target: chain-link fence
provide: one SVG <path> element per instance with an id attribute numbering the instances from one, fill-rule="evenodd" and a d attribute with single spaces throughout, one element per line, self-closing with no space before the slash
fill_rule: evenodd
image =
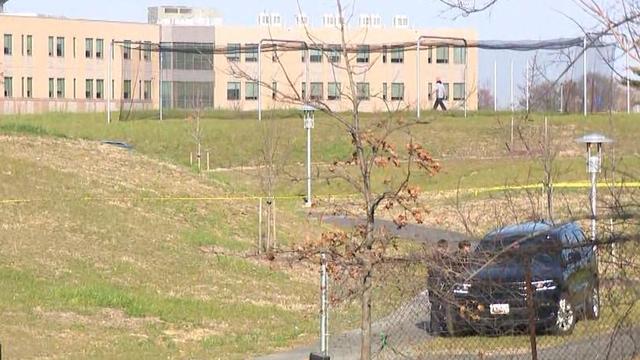
<path id="1" fill-rule="evenodd" d="M 520 220 L 519 225 L 503 226 L 479 238 L 430 225 L 413 226 L 397 231 L 392 223 L 378 222 L 380 226 L 409 241 L 410 245 L 400 242 L 399 251 L 412 254 L 387 261 L 376 268 L 374 279 L 372 352 L 375 359 L 531 359 L 534 351 L 537 359 L 636 359 L 640 354 L 640 279 L 638 269 L 637 223 L 629 217 L 615 217 L 615 213 L 628 212 L 633 206 L 633 191 L 627 192 L 623 201 L 613 190 L 602 196 L 606 214 L 598 223 L 597 242 L 592 242 L 588 229 L 589 220 L 555 224 L 549 222 Z M 524 210 L 531 201 L 523 199 L 532 195 L 522 191 L 519 196 L 509 195 L 464 200 L 476 215 L 484 217 L 474 225 L 491 229 L 491 223 L 510 223 L 506 215 L 509 202 Z M 331 359 L 357 359 L 360 355 L 360 329 L 342 333 L 333 333 L 330 343 Z M 335 296 L 340 296 L 349 285 L 335 281 L 332 285 Z M 575 197 L 575 192 L 556 190 L 559 198 Z M 588 209 L 574 211 L 574 217 L 588 219 Z M 434 216 L 458 210 L 434 207 Z M 556 205 L 560 216 L 562 207 L 580 209 L 573 204 Z M 448 227 L 464 231 L 459 223 Z M 351 326 L 358 328 L 356 318 Z"/>

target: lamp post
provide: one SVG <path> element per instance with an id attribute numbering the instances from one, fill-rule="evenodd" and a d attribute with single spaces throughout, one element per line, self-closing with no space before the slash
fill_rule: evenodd
<path id="1" fill-rule="evenodd" d="M 593 133 L 584 136 L 576 140 L 579 143 L 586 144 L 587 172 L 590 176 L 591 180 L 591 192 L 590 196 L 591 204 L 591 235 L 592 241 L 596 241 L 596 230 L 597 204 L 596 200 L 597 192 L 597 174 L 601 172 L 602 154 L 603 144 L 614 142 L 603 134 Z"/>
<path id="2" fill-rule="evenodd" d="M 312 177 L 311 168 L 311 131 L 314 127 L 314 116 L 315 108 L 309 105 L 304 105 L 302 109 L 303 113 L 304 127 L 307 133 L 307 157 L 306 161 L 307 169 L 307 193 L 305 205 L 307 207 L 311 207 L 312 203 L 312 196 L 311 181 Z"/>

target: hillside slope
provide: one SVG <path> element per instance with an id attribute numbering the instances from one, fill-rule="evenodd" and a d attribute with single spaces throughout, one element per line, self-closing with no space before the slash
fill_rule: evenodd
<path id="1" fill-rule="evenodd" d="M 156 161 L 135 153 L 96 142 L 35 137 L 0 136 L 0 277 L 0 342 L 7 358 L 57 358 L 61 359 L 110 358 L 243 358 L 249 353 L 264 352 L 310 336 L 313 330 L 315 300 L 306 296 L 315 285 L 312 278 L 290 276 L 288 271 L 241 255 L 251 251 L 255 234 L 255 204 L 250 202 L 169 200 L 173 198 L 221 196 L 225 193 L 209 181 L 181 168 Z M 213 255 L 209 249 L 220 249 L 240 256 Z"/>

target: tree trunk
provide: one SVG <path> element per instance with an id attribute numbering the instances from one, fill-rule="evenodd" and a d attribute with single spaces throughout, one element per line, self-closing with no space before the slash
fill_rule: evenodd
<path id="1" fill-rule="evenodd" d="M 365 266 L 364 271 L 362 295 L 361 303 L 362 307 L 361 322 L 361 360 L 371 360 L 371 342 L 372 338 L 371 327 L 371 305 L 372 279 L 371 281 L 372 272 L 371 265 L 367 263 Z"/>

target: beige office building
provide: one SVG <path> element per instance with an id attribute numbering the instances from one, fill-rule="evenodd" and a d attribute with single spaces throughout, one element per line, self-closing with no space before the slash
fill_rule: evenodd
<path id="1" fill-rule="evenodd" d="M 122 112 L 176 108 L 203 108 L 245 110 L 268 109 L 296 107 L 305 100 L 322 103 L 336 110 L 350 110 L 350 81 L 344 69 L 345 59 L 340 46 L 341 37 L 336 16 L 324 15 L 321 24 L 310 23 L 306 17 L 297 16 L 293 24 L 286 25 L 278 14 L 259 14 L 257 25 L 252 27 L 226 26 L 215 12 L 183 7 L 155 7 L 149 9 L 149 24 L 139 23 L 81 20 L 32 15 L 0 14 L 0 33 L 4 50 L 0 55 L 0 114 L 49 112 L 104 112 L 109 104 L 112 110 Z M 452 29 L 413 29 L 405 17 L 396 17 L 386 26 L 378 15 L 365 15 L 347 29 L 348 56 L 355 69 L 354 82 L 363 112 L 389 109 L 415 109 L 419 95 L 421 108 L 429 108 L 433 102 L 433 85 L 440 78 L 448 90 L 447 104 L 450 108 L 477 110 L 477 49 L 464 49 L 462 41 L 450 40 L 448 47 L 430 37 L 463 38 L 471 42 L 477 38 L 474 30 Z M 423 36 L 419 60 L 416 51 L 416 41 Z M 257 52 L 260 42 L 264 51 Z M 257 86 L 259 77 L 263 86 Z"/>

